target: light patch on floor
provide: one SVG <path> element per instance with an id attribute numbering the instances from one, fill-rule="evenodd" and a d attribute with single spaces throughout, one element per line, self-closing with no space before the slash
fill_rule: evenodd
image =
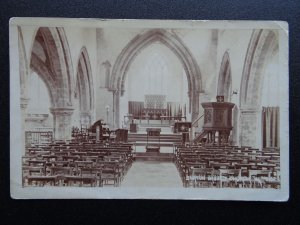
<path id="1" fill-rule="evenodd" d="M 125 177 L 121 185 L 123 187 L 167 187 L 178 188 L 183 187 L 179 174 L 174 164 L 170 162 L 151 162 L 145 161 L 147 162 L 134 162 L 128 173 Z"/>

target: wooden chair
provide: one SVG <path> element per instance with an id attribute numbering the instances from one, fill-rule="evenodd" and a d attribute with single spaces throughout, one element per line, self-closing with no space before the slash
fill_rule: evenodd
<path id="1" fill-rule="evenodd" d="M 271 176 L 272 171 L 268 170 L 249 170 L 249 178 L 251 179 L 252 183 L 252 188 L 261 188 L 265 187 L 265 179 L 263 178 L 268 178 L 268 180 Z"/>
<path id="2" fill-rule="evenodd" d="M 97 184 L 97 178 L 94 176 L 84 177 L 86 176 L 65 176 L 65 181 L 68 186 L 72 186 L 79 185 L 79 187 L 81 187 L 87 185 L 93 187 L 95 187 Z"/>
<path id="3" fill-rule="evenodd" d="M 120 181 L 119 183 L 120 174 L 118 170 L 117 165 L 115 162 L 108 162 L 102 161 L 98 166 L 102 167 L 102 172 L 101 183 L 104 185 L 112 185 L 116 187 L 119 186 Z"/>
<path id="4" fill-rule="evenodd" d="M 28 182 L 28 179 L 27 178 L 31 176 L 45 176 L 46 174 L 46 170 L 45 166 L 22 166 L 22 186 L 24 187 L 26 183 L 27 180 Z"/>
<path id="5" fill-rule="evenodd" d="M 189 172 L 189 174 L 186 186 L 188 187 L 191 185 L 194 187 L 210 187 L 212 183 L 208 178 L 210 176 L 212 176 L 213 169 L 211 168 L 191 168 Z"/>
<path id="6" fill-rule="evenodd" d="M 29 186 L 33 186 L 35 183 L 35 186 L 44 186 L 48 184 L 51 185 L 55 185 L 56 183 L 56 176 L 29 176 L 26 178 Z"/>
<path id="7" fill-rule="evenodd" d="M 78 174 L 82 177 L 96 177 L 97 182 L 99 187 L 103 186 L 102 181 L 102 168 L 80 168 L 80 174 Z"/>
<path id="8" fill-rule="evenodd" d="M 220 187 L 240 187 L 238 186 L 241 182 L 241 169 L 219 169 L 220 173 Z"/>

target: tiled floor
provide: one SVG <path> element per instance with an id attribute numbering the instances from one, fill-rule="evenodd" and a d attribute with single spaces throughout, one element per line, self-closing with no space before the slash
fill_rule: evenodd
<path id="1" fill-rule="evenodd" d="M 146 161 L 144 162 L 134 162 L 132 166 L 127 174 L 124 179 L 121 185 L 123 187 L 173 187 L 175 188 L 182 187 L 182 183 L 179 175 L 174 163 L 168 162 L 158 162 Z"/>

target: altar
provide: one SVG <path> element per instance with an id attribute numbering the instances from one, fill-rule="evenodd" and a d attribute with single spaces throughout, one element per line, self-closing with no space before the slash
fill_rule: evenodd
<path id="1" fill-rule="evenodd" d="M 185 103 L 175 102 L 166 102 L 166 95 L 145 95 L 144 98 L 145 98 L 144 102 L 134 101 L 128 101 L 128 111 L 127 115 L 124 115 L 124 124 L 129 124 L 133 121 L 141 123 L 144 121 L 148 123 L 152 120 L 160 120 L 160 123 L 163 124 L 163 122 L 169 122 L 169 124 L 177 120 L 178 121 L 186 120 L 186 107 Z"/>

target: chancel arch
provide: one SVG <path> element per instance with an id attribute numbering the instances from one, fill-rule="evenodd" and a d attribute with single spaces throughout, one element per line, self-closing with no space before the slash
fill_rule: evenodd
<path id="1" fill-rule="evenodd" d="M 73 89 L 72 78 L 73 68 L 68 43 L 63 28 L 52 27 L 54 28 L 39 27 L 35 35 L 30 58 L 30 67 L 32 71 L 39 75 L 39 76 L 45 83 L 50 97 L 51 105 L 50 111 L 53 115 L 53 130 L 55 139 L 69 139 L 71 131 L 70 130 L 71 116 L 73 112 L 72 103 L 72 87 Z"/>
<path id="2" fill-rule="evenodd" d="M 134 115 L 135 119 L 139 115 L 143 115 L 149 113 L 154 113 L 145 109 L 150 108 L 162 109 L 162 111 L 158 110 L 155 114 L 155 117 L 161 117 L 158 115 L 171 116 L 181 116 L 185 118 L 189 121 L 191 120 L 191 116 L 187 108 L 189 103 L 188 92 L 188 87 L 186 75 L 181 63 L 179 60 L 168 47 L 158 42 L 157 43 L 153 43 L 143 50 L 134 61 L 128 71 L 125 86 L 126 90 L 123 96 L 120 97 L 120 123 L 124 121 L 126 115 Z"/>
<path id="3" fill-rule="evenodd" d="M 110 85 L 110 90 L 114 91 L 115 102 L 114 100 L 115 105 L 114 106 L 116 114 L 115 119 L 115 123 L 118 127 L 119 123 L 119 98 L 124 94 L 125 88 L 125 82 L 127 73 L 129 68 L 134 60 L 141 51 L 153 43 L 158 42 L 164 45 L 170 49 L 178 58 L 180 62 L 181 62 L 186 74 L 188 82 L 189 107 L 189 111 L 192 115 L 192 121 L 198 117 L 199 111 L 199 95 L 202 91 L 202 85 L 201 74 L 200 69 L 193 56 L 189 50 L 180 39 L 177 35 L 166 30 L 156 29 L 152 29 L 138 35 L 131 40 L 125 47 L 121 52 L 116 61 L 113 67 Z"/>

